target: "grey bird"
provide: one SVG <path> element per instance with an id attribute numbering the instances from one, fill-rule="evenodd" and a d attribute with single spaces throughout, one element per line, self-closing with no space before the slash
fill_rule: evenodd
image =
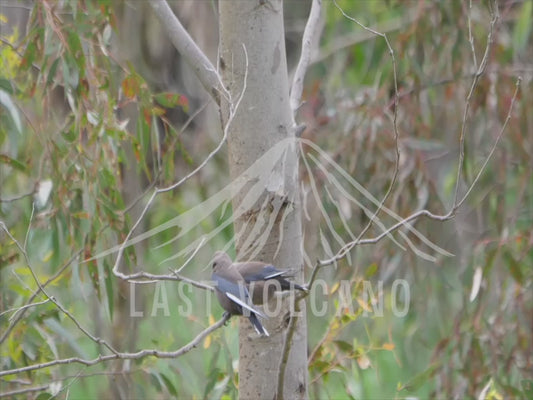
<path id="1" fill-rule="evenodd" d="M 247 262 L 241 262 L 233 264 L 246 282 L 248 289 L 251 294 L 254 304 L 263 304 L 272 298 L 275 292 L 280 290 L 283 291 L 294 289 L 307 292 L 307 288 L 287 280 L 287 271 L 278 270 L 273 265 L 256 261 L 249 261 Z"/>
<path id="2" fill-rule="evenodd" d="M 265 318 L 267 317 L 252 306 L 250 296 L 244 279 L 235 267 L 230 258 L 225 252 L 217 251 L 214 256 L 213 261 L 213 268 L 212 279 L 216 284 L 215 290 L 219 303 L 226 312 L 231 315 L 243 315 L 247 316 L 257 333 L 263 336 L 269 336 L 268 332 L 262 325 L 258 318 L 258 315 Z"/>

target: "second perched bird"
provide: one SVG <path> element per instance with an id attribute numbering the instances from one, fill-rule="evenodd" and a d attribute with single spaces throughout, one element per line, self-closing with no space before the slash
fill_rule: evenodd
<path id="1" fill-rule="evenodd" d="M 255 261 L 241 262 L 233 264 L 246 282 L 254 304 L 263 304 L 272 298 L 275 292 L 279 290 L 284 291 L 294 289 L 306 292 L 309 290 L 302 286 L 285 279 L 287 271 L 283 271 L 276 269 L 273 265 Z"/>
<path id="2" fill-rule="evenodd" d="M 213 267 L 212 280 L 216 282 L 216 294 L 219 302 L 226 312 L 232 315 L 246 315 L 259 335 L 265 336 L 269 336 L 268 332 L 262 325 L 257 316 L 265 317 L 262 313 L 255 309 L 250 303 L 250 296 L 245 284 L 245 280 L 237 270 L 229 257 L 225 252 L 217 251 L 214 256 L 213 261 Z"/>

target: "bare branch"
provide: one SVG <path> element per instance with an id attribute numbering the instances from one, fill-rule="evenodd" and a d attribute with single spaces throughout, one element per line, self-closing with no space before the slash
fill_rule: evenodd
<path id="1" fill-rule="evenodd" d="M 170 7 L 166 0 L 154 0 L 149 2 L 153 10 L 161 22 L 169 37 L 175 47 L 191 67 L 206 90 L 220 107 L 221 102 L 220 93 L 227 93 L 222 83 L 220 76 L 215 68 L 205 54 L 197 45 L 185 29 Z"/>
<path id="2" fill-rule="evenodd" d="M 40 302 L 30 303 L 20 307 L 17 307 L 6 310 L 2 312 L 0 312 L 0 316 L 1 316 L 8 313 L 13 312 L 13 314 L 10 318 L 10 320 L 14 318 L 18 313 L 23 311 L 28 308 L 33 307 L 40 305 L 47 304 L 50 300 L 48 299 L 43 300 L 45 301 Z"/>
<path id="3" fill-rule="evenodd" d="M 307 69 L 311 61 L 312 53 L 316 51 L 317 41 L 316 39 L 319 35 L 318 29 L 321 15 L 322 0 L 313 0 L 310 12 L 302 38 L 302 46 L 300 58 L 293 78 L 292 86 L 290 92 L 290 104 L 293 115 L 300 106 L 304 80 Z"/>
<path id="4" fill-rule="evenodd" d="M 34 194 L 35 190 L 34 189 L 30 191 L 29 192 L 20 194 L 10 198 L 0 198 L 0 203 L 5 202 L 3 203 L 7 203 L 17 201 L 26 197 L 31 196 Z"/>
<path id="5" fill-rule="evenodd" d="M 472 0 L 469 0 L 468 9 L 469 7 L 467 20 L 468 24 L 468 39 L 471 46 L 472 53 L 474 66 L 477 71 L 478 66 L 477 63 L 477 59 L 475 51 L 474 40 L 472 32 L 471 14 L 472 10 Z"/>
<path id="6" fill-rule="evenodd" d="M 35 392 L 39 392 L 47 390 L 51 387 L 48 383 L 47 385 L 43 385 L 35 387 L 31 387 L 27 388 L 14 390 L 7 392 L 0 392 L 0 398 L 5 397 L 13 398 L 15 396 L 23 394 L 27 394 Z"/>
<path id="7" fill-rule="evenodd" d="M 147 357 L 166 358 L 176 358 L 185 354 L 197 347 L 200 342 L 211 333 L 225 324 L 230 317 L 228 314 L 224 314 L 220 320 L 202 331 L 192 340 L 184 346 L 174 351 L 169 352 L 150 349 L 141 350 L 134 353 L 118 353 L 107 355 L 100 355 L 92 360 L 88 360 L 76 357 L 55 360 L 48 362 L 31 365 L 24 367 L 0 371 L 0 376 L 13 375 L 37 370 L 54 366 L 75 363 L 90 366 L 109 361 L 119 359 L 128 360 L 126 359 L 135 360 L 142 359 Z"/>
<path id="8" fill-rule="evenodd" d="M 476 64 L 476 72 L 474 76 L 470 90 L 467 96 L 463 116 L 459 141 L 459 156 L 455 186 L 455 192 L 453 205 L 451 212 L 455 213 L 458 207 L 460 179 L 463 172 L 465 139 L 466 133 L 466 126 L 472 97 L 477 86 L 480 78 L 485 73 L 488 62 L 488 59 L 493 42 L 494 27 L 499 17 L 491 11 L 491 20 L 484 55 L 478 68 Z M 474 51 L 472 38 L 471 38 L 472 51 Z M 477 64 L 475 57 L 475 52 L 474 55 L 474 62 Z"/>
<path id="9" fill-rule="evenodd" d="M 318 63 L 339 52 L 353 46 L 371 39 L 375 38 L 375 34 L 369 31 L 363 32 L 351 32 L 343 36 L 337 37 L 333 43 L 328 43 L 328 45 L 323 48 L 319 49 L 318 53 L 311 58 L 310 65 Z M 419 18 L 419 13 L 409 13 L 408 15 L 400 18 L 392 18 L 375 29 L 375 30 L 385 34 L 397 31 L 403 27 L 408 26 Z"/>
<path id="10" fill-rule="evenodd" d="M 461 206 L 467 198 L 485 170 L 488 163 L 492 157 L 502 137 L 511 118 L 514 107 L 515 102 L 519 91 L 522 79 L 521 77 L 518 77 L 516 84 L 515 91 L 511 100 L 511 101 L 506 118 L 494 143 L 489 153 L 469 188 L 463 196 L 460 201 L 458 201 L 456 206 L 457 208 Z"/>
<path id="11" fill-rule="evenodd" d="M 289 357 L 291 347 L 292 343 L 292 339 L 296 331 L 298 316 L 297 316 L 300 311 L 299 302 L 302 299 L 307 296 L 307 293 L 299 295 L 293 296 L 291 300 L 294 302 L 294 314 L 291 316 L 285 337 L 284 338 L 283 347 L 281 353 L 280 363 L 278 371 L 277 384 L 277 393 L 275 399 L 278 400 L 283 400 L 284 396 L 283 393 L 285 373 L 286 368 Z"/>

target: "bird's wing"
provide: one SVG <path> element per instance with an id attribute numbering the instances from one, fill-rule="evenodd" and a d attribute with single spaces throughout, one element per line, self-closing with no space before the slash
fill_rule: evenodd
<path id="1" fill-rule="evenodd" d="M 246 269 L 246 263 L 238 263 L 237 267 L 239 271 L 246 281 L 247 282 L 260 281 L 265 280 L 272 279 L 276 277 L 284 275 L 285 271 L 281 271 L 277 269 L 271 265 L 265 265 L 260 268 Z"/>
<path id="2" fill-rule="evenodd" d="M 242 307 L 265 318 L 267 318 L 265 315 L 248 304 L 249 298 L 249 293 L 247 289 L 244 285 L 240 285 L 229 280 L 219 275 L 214 273 L 211 278 L 218 284 L 216 288 L 227 296 L 231 300 Z"/>
<path id="3" fill-rule="evenodd" d="M 263 268 L 262 274 L 264 280 L 272 279 L 279 276 L 283 276 L 285 272 L 286 271 L 281 271 L 277 269 L 273 266 L 272 265 L 268 265 Z"/>
<path id="4" fill-rule="evenodd" d="M 225 295 L 230 299 L 242 307 L 248 310 L 252 313 L 259 315 L 264 318 L 268 318 L 268 317 L 256 309 L 247 304 L 238 297 L 229 292 L 225 292 Z"/>
<path id="5" fill-rule="evenodd" d="M 217 284 L 217 289 L 225 293 L 231 293 L 237 296 L 241 296 L 248 299 L 249 295 L 248 291 L 243 284 L 239 285 L 239 284 L 228 279 L 218 274 L 212 273 L 212 278 Z"/>

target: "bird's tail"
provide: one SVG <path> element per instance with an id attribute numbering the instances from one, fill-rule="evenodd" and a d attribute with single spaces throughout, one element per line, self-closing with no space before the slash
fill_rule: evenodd
<path id="1" fill-rule="evenodd" d="M 254 313 L 250 313 L 249 317 L 248 317 L 251 323 L 258 334 L 262 336 L 269 336 L 269 334 L 267 330 L 263 327 L 256 314 Z"/>
<path id="2" fill-rule="evenodd" d="M 289 290 L 294 289 L 299 290 L 304 292 L 308 292 L 308 288 L 297 284 L 293 282 L 289 281 L 285 279 L 280 279 L 279 281 L 281 285 L 281 289 L 285 291 L 285 290 Z"/>
<path id="3" fill-rule="evenodd" d="M 307 292 L 310 290 L 307 287 L 296 284 L 294 284 L 295 289 L 305 292 Z"/>

